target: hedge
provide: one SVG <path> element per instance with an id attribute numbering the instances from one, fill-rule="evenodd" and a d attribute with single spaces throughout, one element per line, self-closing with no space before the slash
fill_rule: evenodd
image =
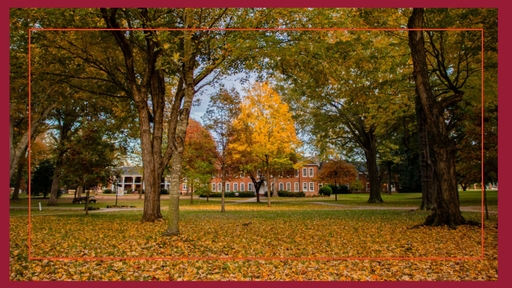
<path id="1" fill-rule="evenodd" d="M 302 192 L 292 192 L 280 190 L 278 192 L 278 196 L 281 197 L 305 197 L 305 193 L 301 191 Z"/>
<path id="2" fill-rule="evenodd" d="M 255 195 L 255 193 L 251 191 L 241 191 L 239 192 L 224 192 L 225 195 L 223 196 L 228 197 L 254 197 Z M 206 198 L 207 197 L 220 197 L 222 196 L 221 192 L 212 192 L 208 195 L 204 194 L 204 193 L 199 196 L 200 197 Z M 238 196 L 236 195 L 237 193 L 238 195 Z"/>

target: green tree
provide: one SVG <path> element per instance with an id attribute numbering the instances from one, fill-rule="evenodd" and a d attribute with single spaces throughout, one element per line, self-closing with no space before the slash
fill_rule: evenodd
<path id="1" fill-rule="evenodd" d="M 411 105 L 407 83 L 408 59 L 404 55 L 407 47 L 384 31 L 330 31 L 319 33 L 314 41 L 312 36 L 305 33 L 297 47 L 287 47 L 281 60 L 283 71 L 285 99 L 293 108 L 296 120 L 304 131 L 311 135 L 310 143 L 326 156 L 334 151 L 339 155 L 360 154 L 366 163 L 370 184 L 370 194 L 368 202 L 373 203 L 381 202 L 379 171 L 379 157 L 390 145 L 389 135 L 393 134 L 396 121 L 410 109 Z"/>
<path id="2" fill-rule="evenodd" d="M 112 177 L 116 175 L 118 166 L 117 151 L 118 149 L 114 143 L 105 136 L 105 129 L 96 122 L 90 121 L 89 125 L 84 124 L 81 129 L 69 143 L 69 148 L 63 158 L 63 180 L 69 183 L 73 183 L 77 186 L 82 186 L 86 191 L 86 198 L 89 198 L 90 188 L 98 185 L 110 183 Z M 86 216 L 88 213 L 88 201 L 86 201 Z"/>
<path id="3" fill-rule="evenodd" d="M 50 160 L 43 160 L 36 168 L 32 176 L 31 185 L 31 192 L 34 195 L 38 195 L 42 194 L 45 199 L 50 192 L 52 184 L 52 177 L 54 172 L 55 166 Z"/>

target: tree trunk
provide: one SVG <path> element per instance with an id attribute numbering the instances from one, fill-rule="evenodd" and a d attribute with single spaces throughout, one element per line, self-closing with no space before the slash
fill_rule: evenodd
<path id="1" fill-rule="evenodd" d="M 163 234 L 169 236 L 174 236 L 179 235 L 179 195 L 180 177 L 182 161 L 181 157 L 176 154 L 172 158 L 171 163 L 172 167 L 171 172 L 171 180 L 169 192 L 169 212 L 167 229 Z"/>
<path id="2" fill-rule="evenodd" d="M 387 171 L 388 176 L 387 189 L 388 194 L 391 195 L 392 193 L 391 184 L 392 186 L 391 171 L 391 166 L 393 162 L 389 161 L 387 161 Z"/>
<path id="3" fill-rule="evenodd" d="M 170 200 L 169 211 L 169 218 L 167 230 L 164 234 L 171 236 L 179 234 L 179 188 L 180 174 L 182 169 L 182 165 L 184 149 L 184 145 L 189 118 L 195 91 L 194 74 L 195 60 L 192 48 L 192 32 L 188 30 L 184 32 L 184 50 L 183 79 L 185 87 L 183 103 L 182 107 L 179 111 L 177 118 L 176 134 L 172 144 L 174 148 L 171 159 L 172 163 Z M 192 19 L 192 10 L 187 9 L 185 17 L 185 27 L 190 27 Z"/>
<path id="4" fill-rule="evenodd" d="M 51 190 L 50 194 L 50 198 L 47 204 L 47 206 L 53 206 L 57 205 L 57 199 L 58 193 L 60 189 L 60 179 L 63 163 L 62 159 L 64 155 L 64 154 L 63 150 L 56 156 L 58 157 L 56 161 L 55 167 L 53 175 Z"/>
<path id="5" fill-rule="evenodd" d="M 193 184 L 195 182 L 191 181 L 190 186 L 190 196 L 191 196 L 190 200 L 190 204 L 193 204 L 193 197 L 194 191 L 193 193 L 194 189 Z"/>
<path id="6" fill-rule="evenodd" d="M 266 183 L 267 189 L 267 206 L 270 207 L 271 207 L 271 199 L 270 178 L 270 173 L 268 167 L 268 159 L 267 161 L 267 171 L 266 175 L 267 179 Z M 277 194 L 276 192 L 275 194 Z"/>
<path id="7" fill-rule="evenodd" d="M 253 183 L 255 187 L 256 195 L 258 195 L 257 197 L 259 203 L 259 193 L 260 189 L 264 182 L 263 180 L 258 180 L 257 182 L 254 178 L 253 181 Z"/>
<path id="8" fill-rule="evenodd" d="M 424 9 L 418 8 L 414 8 L 408 24 L 409 32 L 409 45 L 411 49 L 414 71 L 414 77 L 416 85 L 416 91 L 421 101 L 421 105 L 426 119 L 427 130 L 432 139 L 431 143 L 435 161 L 434 166 L 437 179 L 438 187 L 437 195 L 435 197 L 435 208 L 433 213 L 427 217 L 425 224 L 434 226 L 443 225 L 448 225 L 453 228 L 466 222 L 461 213 L 457 185 L 455 169 L 455 164 L 456 148 L 454 140 L 450 138 L 449 132 L 444 119 L 444 107 L 436 101 L 431 89 L 424 45 L 423 30 L 413 30 L 423 28 L 423 17 Z"/>
<path id="9" fill-rule="evenodd" d="M 85 209 L 85 215 L 88 215 L 89 201 L 89 189 L 86 189 L 86 194 Z"/>
<path id="10" fill-rule="evenodd" d="M 374 145 L 369 145 L 365 151 L 368 173 L 370 185 L 370 194 L 369 198 L 368 203 L 382 203 L 383 201 L 380 190 L 380 183 L 378 171 L 377 160 L 377 153 Z"/>
<path id="11" fill-rule="evenodd" d="M 49 202 L 48 200 L 47 206 L 56 206 L 57 204 L 57 198 L 60 187 L 60 179 L 61 165 L 57 163 L 54 172 L 52 179 L 52 184 L 51 188 Z"/>
<path id="12" fill-rule="evenodd" d="M 415 108 L 416 112 L 419 146 L 419 155 L 421 179 L 422 195 L 422 202 L 420 208 L 422 210 L 426 209 L 432 211 L 435 206 L 434 196 L 436 194 L 437 185 L 434 172 L 434 167 L 431 159 L 428 135 L 426 128 L 426 119 L 421 104 L 420 96 L 415 96 Z"/>
<path id="13" fill-rule="evenodd" d="M 277 177 L 274 176 L 272 182 L 273 180 L 273 186 L 272 193 L 273 191 L 272 197 L 278 198 L 279 197 L 278 194 L 277 181 Z"/>
<path id="14" fill-rule="evenodd" d="M 20 200 L 19 197 L 19 190 L 20 190 L 23 173 L 27 160 L 28 160 L 26 154 L 27 147 L 25 148 L 25 152 L 23 155 L 22 153 L 23 157 L 19 162 L 18 160 L 18 165 L 16 175 L 16 177 L 14 181 L 14 189 L 13 194 L 11 198 L 11 201 L 16 202 Z"/>
<path id="15" fill-rule="evenodd" d="M 225 211 L 225 185 L 226 179 L 225 181 L 226 176 L 223 171 L 222 175 L 221 184 L 221 212 L 224 213 Z"/>
<path id="16" fill-rule="evenodd" d="M 254 183 L 256 193 L 257 203 L 260 203 L 259 186 L 256 188 L 257 184 L 256 185 L 257 181 L 253 180 L 253 185 Z"/>
<path id="17" fill-rule="evenodd" d="M 160 182 L 162 175 L 157 172 L 159 172 L 155 166 L 154 159 L 152 155 L 147 155 L 152 151 L 151 147 L 146 147 L 152 144 L 147 142 L 149 141 L 144 139 L 150 135 L 144 135 L 141 142 L 142 144 L 142 157 L 144 165 L 143 166 L 143 179 L 145 188 L 144 207 L 141 222 L 154 222 L 163 218 L 160 208 L 160 197 L 159 192 Z"/>
<path id="18" fill-rule="evenodd" d="M 484 219 L 489 220 L 489 216 L 488 207 L 486 193 L 486 186 L 484 185 L 483 195 L 484 199 L 485 212 L 486 218 Z"/>

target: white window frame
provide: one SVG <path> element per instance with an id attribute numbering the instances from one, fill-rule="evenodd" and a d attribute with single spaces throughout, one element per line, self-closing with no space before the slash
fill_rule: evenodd
<path id="1" fill-rule="evenodd" d="M 225 184 L 225 192 L 230 192 L 230 183 L 228 182 L 226 183 Z"/>
<path id="2" fill-rule="evenodd" d="M 299 182 L 294 182 L 294 192 L 299 192 L 300 190 L 300 186 Z"/>
<path id="3" fill-rule="evenodd" d="M 288 182 L 286 184 L 286 191 L 291 192 L 291 184 L 292 183 Z"/>
<path id="4" fill-rule="evenodd" d="M 212 183 L 212 192 L 215 192 L 216 190 L 216 183 Z"/>
<path id="5" fill-rule="evenodd" d="M 279 191 L 283 191 L 284 189 L 284 183 L 280 182 L 279 185 Z"/>
<path id="6" fill-rule="evenodd" d="M 240 191 L 244 191 L 245 189 L 245 183 L 240 183 Z"/>
<path id="7" fill-rule="evenodd" d="M 302 171 L 302 175 L 303 177 L 307 177 L 307 168 L 303 168 Z"/>
<path id="8" fill-rule="evenodd" d="M 303 182 L 303 192 L 307 192 L 308 190 L 308 182 Z"/>
<path id="9" fill-rule="evenodd" d="M 314 175 L 314 169 L 313 168 L 309 168 L 309 177 L 313 177 Z"/>
<path id="10" fill-rule="evenodd" d="M 237 192 L 238 190 L 238 183 L 233 183 L 233 192 Z"/>
<path id="11" fill-rule="evenodd" d="M 254 183 L 248 183 L 248 191 L 253 191 L 253 185 L 252 184 Z"/>
<path id="12" fill-rule="evenodd" d="M 314 190 L 314 182 L 310 182 L 309 185 L 309 190 L 310 192 L 314 192 L 315 188 Z"/>

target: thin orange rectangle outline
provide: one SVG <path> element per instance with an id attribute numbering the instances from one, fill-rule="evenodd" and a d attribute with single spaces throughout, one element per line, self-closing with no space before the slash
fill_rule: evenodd
<path id="1" fill-rule="evenodd" d="M 481 257 L 376 257 L 372 258 L 360 257 L 283 257 L 279 258 L 273 257 L 35 257 L 31 257 L 31 181 L 30 177 L 31 165 L 31 136 L 28 137 L 28 195 L 29 199 L 28 204 L 28 260 L 76 260 L 115 261 L 128 260 L 132 261 L 141 260 L 195 261 L 204 260 L 251 261 L 272 261 L 295 260 L 328 261 L 345 260 L 353 261 L 376 260 L 382 261 L 389 260 L 448 260 L 452 261 L 475 260 L 481 260 L 485 259 L 484 250 L 484 140 L 484 32 L 482 28 L 30 28 L 28 32 L 28 124 L 28 130 L 30 134 L 31 122 L 31 37 L 33 31 L 261 31 L 369 31 L 477 31 L 481 31 L 481 173 L 481 241 Z"/>

